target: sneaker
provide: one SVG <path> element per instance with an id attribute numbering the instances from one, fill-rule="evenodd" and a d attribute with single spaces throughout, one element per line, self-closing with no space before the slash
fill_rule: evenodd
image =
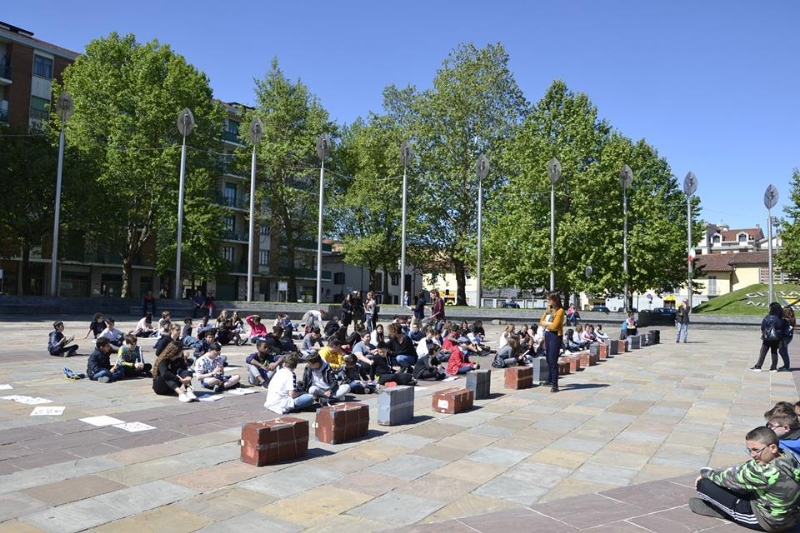
<path id="1" fill-rule="evenodd" d="M 96 380 L 100 383 L 108 383 L 110 382 L 110 378 L 107 376 L 102 376 Z"/>
<path id="2" fill-rule="evenodd" d="M 559 388 L 556 386 L 552 386 L 550 390 L 551 393 L 555 393 L 559 392 Z"/>
<path id="3" fill-rule="evenodd" d="M 248 384 L 251 386 L 257 385 L 256 378 L 249 374 L 248 373 L 247 381 L 248 379 Z"/>
<path id="4" fill-rule="evenodd" d="M 269 383 L 267 381 L 263 381 L 260 386 L 265 389 L 268 389 Z"/>
<path id="5" fill-rule="evenodd" d="M 198 399 L 192 389 L 187 388 L 187 392 L 183 394 L 190 400 L 187 401 L 198 401 Z"/>
<path id="6" fill-rule="evenodd" d="M 775 373 L 779 370 L 776 368 L 770 368 L 769 371 L 771 373 Z"/>
<path id="7" fill-rule="evenodd" d="M 224 386 L 221 384 L 217 384 L 212 389 L 215 394 L 221 393 L 224 390 Z"/>
<path id="8" fill-rule="evenodd" d="M 749 369 L 754 372 L 760 372 L 763 370 L 759 367 L 754 366 Z"/>
<path id="9" fill-rule="evenodd" d="M 790 367 L 786 366 L 778 368 L 778 372 L 786 372 L 791 371 Z"/>
<path id="10" fill-rule="evenodd" d="M 329 399 L 324 397 L 320 397 L 318 401 L 322 407 L 325 407 L 329 405 Z"/>
<path id="11" fill-rule="evenodd" d="M 689 507 L 692 512 L 699 515 L 717 518 L 727 518 L 727 516 L 718 511 L 712 506 L 700 498 L 693 497 L 689 499 Z"/>
<path id="12" fill-rule="evenodd" d="M 185 403 L 191 402 L 192 401 L 186 393 L 180 393 L 178 397 L 180 402 Z"/>

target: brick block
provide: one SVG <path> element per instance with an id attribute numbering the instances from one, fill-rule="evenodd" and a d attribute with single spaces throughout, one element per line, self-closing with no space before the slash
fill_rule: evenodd
<path id="1" fill-rule="evenodd" d="M 242 427 L 241 454 L 240 458 L 245 463 L 257 466 L 262 466 L 303 457 L 307 454 L 309 435 L 309 424 L 307 420 L 290 417 L 284 417 L 264 422 L 254 422 L 246 424 Z"/>
<path id="2" fill-rule="evenodd" d="M 367 434 L 369 422 L 369 410 L 366 404 L 349 402 L 324 407 L 318 411 L 316 416 L 315 431 L 316 436 L 319 441 L 331 444 L 337 444 L 362 437 Z"/>
<path id="3" fill-rule="evenodd" d="M 456 414 L 471 409 L 474 401 L 474 392 L 466 388 L 453 388 L 437 391 L 432 397 L 432 408 L 438 412 L 452 414 Z"/>
<path id="4" fill-rule="evenodd" d="M 504 380 L 504 388 L 516 390 L 530 388 L 533 386 L 534 376 L 533 368 L 528 366 L 513 366 L 505 369 Z"/>

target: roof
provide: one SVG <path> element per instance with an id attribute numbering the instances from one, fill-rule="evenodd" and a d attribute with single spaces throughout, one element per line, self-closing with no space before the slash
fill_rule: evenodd
<path id="1" fill-rule="evenodd" d="M 754 251 L 756 252 L 751 252 L 731 254 L 726 254 L 731 256 L 730 257 L 729 263 L 734 267 L 741 265 L 767 265 L 769 260 L 767 251 Z"/>
<path id="2" fill-rule="evenodd" d="M 711 254 L 707 255 L 699 255 L 696 260 L 696 265 L 698 268 L 702 268 L 707 272 L 720 272 L 733 271 L 734 269 L 729 263 L 733 254 Z"/>
<path id="3" fill-rule="evenodd" d="M 759 227 L 754 228 L 732 229 L 718 229 L 712 234 L 719 234 L 723 241 L 734 242 L 738 241 L 738 235 L 742 233 L 747 234 L 749 240 L 760 240 L 764 238 L 763 230 Z"/>

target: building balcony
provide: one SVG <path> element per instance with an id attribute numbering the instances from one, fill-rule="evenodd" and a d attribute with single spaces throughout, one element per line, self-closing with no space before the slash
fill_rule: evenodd
<path id="1" fill-rule="evenodd" d="M 301 279 L 316 280 L 317 276 L 317 269 L 299 268 L 295 268 L 295 275 L 297 279 Z M 289 278 L 290 268 L 281 266 L 283 267 L 279 267 L 278 273 L 281 278 Z M 321 280 L 330 282 L 332 279 L 332 275 L 331 271 L 322 270 Z"/>
<path id="2" fill-rule="evenodd" d="M 239 138 L 239 132 L 231 131 L 227 130 L 223 130 L 222 135 L 223 140 L 229 142 L 241 145 L 243 144 Z"/>
<path id="3" fill-rule="evenodd" d="M 12 68 L 10 64 L 4 62 L 0 62 L 0 86 L 7 86 L 12 84 Z"/>
<path id="4" fill-rule="evenodd" d="M 225 230 L 222 235 L 223 240 L 238 242 L 249 242 L 249 237 L 247 233 L 235 232 L 236 231 Z"/>
<path id="5" fill-rule="evenodd" d="M 9 118 L 8 101 L 2 100 L 4 101 L 0 101 L 0 123 L 9 123 Z"/>
<path id="6" fill-rule="evenodd" d="M 317 241 L 305 241 L 301 240 L 295 242 L 295 248 L 311 250 L 317 251 L 318 245 Z M 329 243 L 322 243 L 322 252 L 332 252 L 332 245 Z"/>
<path id="7" fill-rule="evenodd" d="M 234 197 L 226 196 L 221 194 L 217 194 L 217 203 L 221 205 L 235 209 L 245 210 L 249 210 L 249 195 L 245 195 Z"/>

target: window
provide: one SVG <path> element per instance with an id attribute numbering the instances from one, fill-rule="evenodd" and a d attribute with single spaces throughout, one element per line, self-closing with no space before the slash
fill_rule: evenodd
<path id="1" fill-rule="evenodd" d="M 236 197 L 237 189 L 235 184 L 226 182 L 225 187 L 223 193 L 224 200 L 224 204 L 230 207 L 235 206 L 236 202 Z"/>
<path id="2" fill-rule="evenodd" d="M 268 265 L 269 263 L 269 250 L 259 250 L 259 265 Z"/>
<path id="3" fill-rule="evenodd" d="M 235 229 L 235 218 L 232 216 L 225 216 L 223 220 L 224 230 L 233 232 Z"/>
<path id="4" fill-rule="evenodd" d="M 337 272 L 339 273 L 334 273 L 333 279 L 333 283 L 336 285 L 344 285 L 345 283 L 345 274 L 342 272 Z"/>
<path id="5" fill-rule="evenodd" d="M 715 276 L 708 276 L 708 293 L 710 296 L 715 295 L 717 295 L 717 277 Z"/>
<path id="6" fill-rule="evenodd" d="M 229 262 L 233 262 L 234 258 L 234 251 L 233 247 L 229 246 L 223 246 L 222 249 L 222 256 L 224 260 Z"/>
<path id="7" fill-rule="evenodd" d="M 391 285 L 395 286 L 399 285 L 399 273 L 397 272 L 391 272 L 390 275 L 390 281 Z"/>
<path id="8" fill-rule="evenodd" d="M 740 233 L 738 236 L 738 242 L 741 243 L 746 243 L 747 239 L 747 235 L 744 233 Z"/>
<path id="9" fill-rule="evenodd" d="M 260 235 L 264 236 L 269 235 L 270 228 L 268 224 L 263 224 L 259 226 L 259 229 Z"/>
<path id="10" fill-rule="evenodd" d="M 53 60 L 39 55 L 34 55 L 34 65 L 33 74 L 37 76 L 49 79 L 52 79 L 52 74 Z"/>
<path id="11" fill-rule="evenodd" d="M 49 109 L 50 101 L 46 99 L 40 98 L 35 96 L 31 96 L 30 103 L 30 118 L 34 119 L 43 120 L 47 120 L 49 117 Z"/>
<path id="12" fill-rule="evenodd" d="M 717 244 L 721 242 L 721 236 L 719 235 L 714 235 L 712 241 L 714 242 L 712 243 L 717 243 Z"/>
<path id="13" fill-rule="evenodd" d="M 381 272 L 376 272 L 375 275 L 375 289 L 379 291 L 383 291 L 383 273 Z"/>

